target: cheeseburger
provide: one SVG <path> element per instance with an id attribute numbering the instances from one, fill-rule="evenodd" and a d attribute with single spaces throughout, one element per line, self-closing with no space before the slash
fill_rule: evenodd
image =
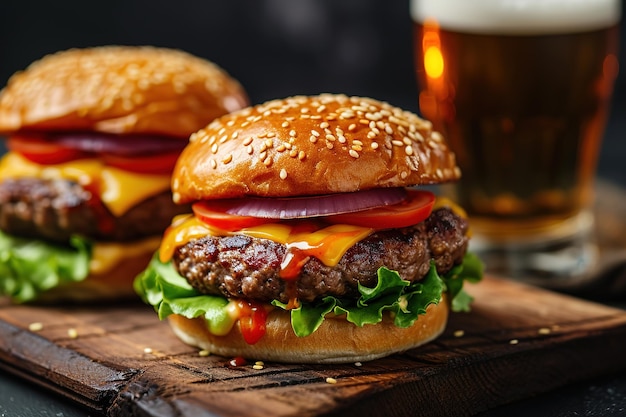
<path id="1" fill-rule="evenodd" d="M 174 202 L 192 205 L 193 214 L 177 216 L 164 234 L 160 249 L 146 270 L 135 280 L 135 290 L 165 318 L 182 341 L 223 356 L 298 363 L 338 363 L 370 360 L 415 347 L 436 338 L 444 330 L 450 310 L 467 310 L 471 298 L 462 290 L 463 280 L 480 280 L 481 262 L 467 253 L 469 225 L 459 210 L 438 204 L 432 192 L 414 187 L 457 180 L 460 175 L 454 156 L 442 138 L 428 122 L 411 113 L 373 99 L 325 94 L 311 97 L 294 97 L 269 102 L 218 118 L 193 135 L 178 160 L 171 179 Z"/>
<path id="2" fill-rule="evenodd" d="M 68 50 L 47 56 L 12 76 L 0 94 L 0 135 L 5 136 L 8 151 L 0 162 L 0 292 L 19 302 L 35 300 L 99 300 L 133 295 L 132 279 L 147 265 L 173 215 L 189 211 L 189 206 L 173 204 L 170 189 L 170 176 L 176 160 L 191 134 L 217 117 L 247 105 L 247 98 L 239 83 L 214 64 L 180 51 L 150 47 L 110 47 Z"/>

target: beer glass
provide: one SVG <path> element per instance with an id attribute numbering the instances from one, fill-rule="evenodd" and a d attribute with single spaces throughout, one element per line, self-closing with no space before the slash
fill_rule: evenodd
<path id="1" fill-rule="evenodd" d="M 621 0 L 524 0 L 412 0 L 411 12 L 414 23 L 415 62 L 418 82 L 420 111 L 449 141 L 462 171 L 462 181 L 442 188 L 442 192 L 467 211 L 473 236 L 470 248 L 483 257 L 487 270 L 549 286 L 563 286 L 588 278 L 598 256 L 593 237 L 593 217 L 591 209 L 596 165 L 614 82 L 618 72 L 617 47 Z"/>

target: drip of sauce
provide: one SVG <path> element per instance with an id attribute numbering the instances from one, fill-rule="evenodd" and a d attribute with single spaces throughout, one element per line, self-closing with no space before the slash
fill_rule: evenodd
<path id="1" fill-rule="evenodd" d="M 96 214 L 97 229 L 104 234 L 112 233 L 115 228 L 115 222 L 98 196 L 100 195 L 100 188 L 96 182 L 91 182 L 81 186 L 91 195 L 87 201 L 87 204 L 93 209 Z"/>
<path id="2" fill-rule="evenodd" d="M 247 364 L 247 360 L 244 358 L 240 356 L 236 356 L 238 357 L 235 357 L 229 361 L 229 365 L 233 367 L 244 366 Z"/>
<path id="3" fill-rule="evenodd" d="M 238 300 L 237 305 L 240 329 L 244 340 L 249 344 L 255 344 L 263 337 L 266 331 L 267 311 L 263 305 L 254 301 Z"/>

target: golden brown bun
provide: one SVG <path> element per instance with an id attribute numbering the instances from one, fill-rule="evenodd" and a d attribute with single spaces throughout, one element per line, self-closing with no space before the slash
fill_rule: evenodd
<path id="1" fill-rule="evenodd" d="M 68 50 L 49 55 L 33 63 L 25 70 L 13 75 L 0 96 L 0 132 L 9 133 L 24 129 L 49 130 L 90 130 L 109 133 L 150 133 L 167 135 L 187 140 L 189 135 L 219 116 L 246 106 L 249 101 L 241 85 L 215 64 L 178 50 L 150 47 L 108 46 L 102 47 Z"/>
<path id="2" fill-rule="evenodd" d="M 152 237 L 139 242 L 123 243 L 118 244 L 129 254 L 110 268 L 96 272 L 91 269 L 89 276 L 82 281 L 69 283 L 53 288 L 39 295 L 34 303 L 48 304 L 61 302 L 80 303 L 90 302 L 99 303 L 121 300 L 137 299 L 137 295 L 133 288 L 133 282 L 136 276 L 146 268 L 159 244 L 159 238 Z M 135 248 L 134 245 L 139 245 L 140 249 Z"/>
<path id="3" fill-rule="evenodd" d="M 342 318 L 327 318 L 317 330 L 309 336 L 300 338 L 295 335 L 291 327 L 289 312 L 281 309 L 273 309 L 268 316 L 266 333 L 260 341 L 252 345 L 246 343 L 241 334 L 238 322 L 227 336 L 215 336 L 209 332 L 203 318 L 189 319 L 179 315 L 172 315 L 168 317 L 170 325 L 177 336 L 185 343 L 207 350 L 211 353 L 227 357 L 240 356 L 254 360 L 263 360 L 290 363 L 347 363 L 372 360 L 420 346 L 438 337 L 444 330 L 447 323 L 449 308 L 445 298 L 438 304 L 428 306 L 426 315 L 421 315 L 411 328 L 399 328 L 394 325 L 392 320 L 387 314 L 381 323 L 359 327 Z"/>
<path id="4" fill-rule="evenodd" d="M 181 155 L 173 174 L 174 201 L 181 203 L 205 199 L 257 196 L 273 197 L 351 192 L 365 189 L 439 183 L 458 179 L 461 175 L 454 156 L 440 134 L 432 130 L 432 125 L 414 114 L 373 99 L 340 95 L 324 94 L 311 97 L 301 96 L 272 101 L 223 116 L 191 136 L 190 142 Z"/>

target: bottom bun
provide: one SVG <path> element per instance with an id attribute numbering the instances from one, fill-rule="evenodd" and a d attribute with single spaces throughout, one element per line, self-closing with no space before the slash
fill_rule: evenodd
<path id="1" fill-rule="evenodd" d="M 92 259 L 90 266 L 90 273 L 84 280 L 76 282 L 69 282 L 46 291 L 38 296 L 34 303 L 44 303 L 71 302 L 75 303 L 96 302 L 107 302 L 113 300 L 135 299 L 137 295 L 133 288 L 133 282 L 136 276 L 146 268 L 158 247 L 160 242 L 160 237 L 152 237 L 141 241 L 129 243 L 96 243 L 92 254 L 99 259 Z M 106 258 L 106 266 L 101 265 Z M 106 256 L 101 255 L 106 252 Z"/>
<path id="2" fill-rule="evenodd" d="M 391 317 L 387 313 L 381 323 L 359 327 L 347 321 L 343 317 L 327 318 L 314 333 L 306 337 L 297 337 L 293 332 L 290 321 L 290 313 L 281 309 L 273 309 L 267 317 L 266 333 L 260 341 L 252 345 L 246 343 L 242 336 L 238 322 L 226 336 L 216 336 L 209 332 L 203 318 L 189 319 L 179 315 L 172 315 L 168 318 L 171 327 L 176 335 L 187 344 L 207 350 L 213 354 L 228 357 L 243 357 L 251 359 L 290 363 L 347 363 L 372 360 L 420 346 L 438 337 L 446 327 L 449 309 L 445 297 L 438 305 L 430 304 L 425 315 L 420 315 L 414 325 L 408 328 L 400 328 L 395 326 Z"/>

